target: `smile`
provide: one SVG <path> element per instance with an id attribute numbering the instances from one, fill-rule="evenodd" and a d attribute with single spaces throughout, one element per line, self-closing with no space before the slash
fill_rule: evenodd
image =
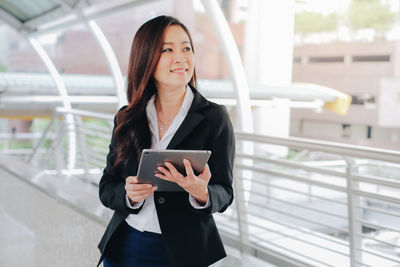
<path id="1" fill-rule="evenodd" d="M 177 73 L 187 72 L 188 70 L 188 68 L 186 67 L 183 67 L 179 68 L 171 69 L 170 72 Z"/>

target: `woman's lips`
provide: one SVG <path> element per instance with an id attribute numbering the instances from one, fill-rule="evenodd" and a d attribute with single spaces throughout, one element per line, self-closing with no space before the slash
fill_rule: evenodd
<path id="1" fill-rule="evenodd" d="M 186 67 L 181 67 L 179 68 L 175 68 L 170 70 L 170 72 L 172 72 L 179 73 L 188 71 L 188 68 Z"/>

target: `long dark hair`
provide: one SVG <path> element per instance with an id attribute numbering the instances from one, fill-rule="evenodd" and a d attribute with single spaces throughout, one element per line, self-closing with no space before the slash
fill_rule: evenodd
<path id="1" fill-rule="evenodd" d="M 151 146 L 151 135 L 145 110 L 148 101 L 157 90 L 154 79 L 154 73 L 158 63 L 162 50 L 164 39 L 164 33 L 167 27 L 171 25 L 178 25 L 185 31 L 189 38 L 192 50 L 194 52 L 192 39 L 186 26 L 177 19 L 169 16 L 159 16 L 148 21 L 142 25 L 136 33 L 132 43 L 129 62 L 127 78 L 128 80 L 127 91 L 128 107 L 117 114 L 117 126 L 114 132 L 114 136 L 119 144 L 116 149 L 116 159 L 114 165 L 115 168 L 121 163 L 126 163 L 131 152 L 135 152 L 137 161 L 140 159 L 141 151 Z M 196 78 L 195 70 L 189 84 L 193 88 L 195 88 Z"/>

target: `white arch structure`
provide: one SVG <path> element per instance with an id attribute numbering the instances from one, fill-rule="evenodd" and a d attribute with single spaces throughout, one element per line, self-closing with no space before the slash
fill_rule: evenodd
<path id="1" fill-rule="evenodd" d="M 67 92 L 63 81 L 61 77 L 54 64 L 43 48 L 37 40 L 33 37 L 29 35 L 29 28 L 14 17 L 8 13 L 0 9 L 0 16 L 6 23 L 12 27 L 24 37 L 29 43 L 45 65 L 49 72 L 56 85 L 56 87 L 62 99 L 63 107 L 67 110 L 71 110 L 71 104 L 69 100 Z M 74 167 L 76 159 L 76 137 L 74 119 L 72 115 L 66 116 L 66 120 L 68 131 L 69 152 L 68 155 L 68 164 L 67 168 L 71 169 Z"/>
<path id="2" fill-rule="evenodd" d="M 56 24 L 43 30 L 35 31 L 32 30 L 36 23 L 41 22 L 39 17 L 23 23 L 12 15 L 0 9 L 0 18 L 19 32 L 27 39 L 48 69 L 59 93 L 62 99 L 63 107 L 67 110 L 71 110 L 71 105 L 67 91 L 61 77 L 50 58 L 36 39 L 37 36 L 71 26 L 83 22 L 88 28 L 95 38 L 103 53 L 107 61 L 108 67 L 112 76 L 118 98 L 118 105 L 121 106 L 127 103 L 125 94 L 123 77 L 117 59 L 113 50 L 107 39 L 94 19 L 122 10 L 151 2 L 152 0 L 139 0 L 132 2 L 126 2 L 112 8 L 91 13 L 86 15 L 79 6 L 82 1 L 78 1 L 73 6 L 62 0 L 57 0 L 60 5 L 56 10 L 48 12 L 49 17 L 53 13 L 65 10 L 76 15 L 76 18 L 67 20 Z M 245 73 L 236 44 L 227 22 L 216 0 L 201 0 L 216 30 L 228 64 L 234 86 L 237 105 L 237 113 L 239 130 L 248 132 L 252 132 L 253 128 L 252 116 L 250 106 L 248 85 Z M 75 123 L 72 115 L 65 118 L 69 129 L 69 161 L 68 168 L 72 168 L 75 164 L 76 156 L 76 142 Z"/>
<path id="3" fill-rule="evenodd" d="M 43 48 L 38 41 L 34 38 L 28 36 L 28 40 L 45 65 L 49 72 L 56 85 L 56 87 L 61 97 L 63 105 L 66 110 L 71 110 L 71 105 L 65 85 L 61 77 L 54 64 Z M 68 143 L 68 153 L 67 170 L 74 168 L 76 161 L 76 133 L 75 122 L 74 118 L 72 114 L 67 114 L 65 118 L 66 123 L 67 127 Z"/>
<path id="4" fill-rule="evenodd" d="M 89 30 L 95 39 L 97 43 L 100 47 L 106 59 L 108 67 L 112 76 L 118 100 L 118 108 L 122 107 L 122 106 L 127 104 L 126 94 L 124 88 L 124 82 L 121 70 L 118 61 L 114 52 L 109 42 L 104 34 L 100 28 L 94 20 L 95 19 L 88 19 L 82 11 L 82 10 L 69 5 L 69 4 L 62 0 L 57 0 L 61 5 L 69 10 L 76 15 L 79 19 Z"/>
<path id="5" fill-rule="evenodd" d="M 84 2 L 80 1 L 72 5 L 62 0 L 58 0 L 60 7 L 42 16 L 50 16 L 62 9 L 68 10 L 69 13 L 73 13 L 77 16 L 56 23 L 38 31 L 28 30 L 37 24 L 40 19 L 39 17 L 23 23 L 8 13 L 0 10 L 0 17 L 19 32 L 26 32 L 31 38 L 75 25 L 84 21 L 100 46 L 106 59 L 115 84 L 116 94 L 118 96 L 119 106 L 126 103 L 124 84 L 120 68 L 112 48 L 101 30 L 93 20 L 103 17 L 113 13 L 135 7 L 155 1 L 156 0 L 138 0 L 119 3 L 114 6 L 96 11 L 90 10 L 87 12 L 78 6 Z M 237 47 L 227 22 L 216 0 L 201 0 L 216 30 L 228 64 L 235 90 L 235 97 L 237 102 L 238 127 L 240 131 L 252 132 L 253 128 L 252 121 L 252 116 L 249 101 L 249 90 L 245 73 Z"/>
<path id="6" fill-rule="evenodd" d="M 249 93 L 249 89 L 245 72 L 236 43 L 233 37 L 232 33 L 221 9 L 216 1 L 217 0 L 202 0 L 202 3 L 214 26 L 228 64 L 235 91 L 235 96 L 237 103 L 237 114 L 239 121 L 239 130 L 246 132 L 253 132 L 253 123 L 250 105 Z"/>
<path id="7" fill-rule="evenodd" d="M 91 32 L 95 38 L 97 42 L 101 48 L 103 53 L 107 60 L 108 66 L 112 75 L 118 99 L 118 106 L 121 107 L 127 104 L 126 93 L 124 87 L 124 82 L 121 70 L 114 52 L 106 37 L 97 24 L 94 20 L 91 20 L 86 22 Z"/>

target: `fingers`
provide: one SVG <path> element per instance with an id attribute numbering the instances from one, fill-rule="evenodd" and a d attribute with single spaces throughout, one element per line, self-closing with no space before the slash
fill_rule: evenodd
<path id="1" fill-rule="evenodd" d="M 172 177 L 172 176 L 171 172 L 167 169 L 161 166 L 157 167 L 157 168 L 160 172 L 161 173 L 157 173 L 155 174 L 160 174 L 168 177 Z"/>
<path id="2" fill-rule="evenodd" d="M 138 182 L 137 176 L 129 176 L 126 180 L 125 189 L 127 192 L 130 191 L 134 191 L 147 190 L 151 188 L 153 186 L 150 184 L 138 184 L 139 180 Z"/>
<path id="3" fill-rule="evenodd" d="M 150 184 L 132 184 L 126 183 L 125 188 L 126 191 L 134 191 L 147 190 L 153 186 Z"/>
<path id="4" fill-rule="evenodd" d="M 143 201 L 156 190 L 156 187 L 154 186 L 147 190 L 133 191 L 127 191 L 127 195 L 130 200 L 134 202 L 141 202 Z"/>
<path id="5" fill-rule="evenodd" d="M 177 171 L 173 164 L 169 162 L 164 162 L 164 163 L 167 168 L 160 166 L 157 169 L 162 173 L 156 173 L 155 176 L 161 179 L 173 182 L 180 184 L 183 181 L 181 180 L 185 177 L 178 171 Z"/>
<path id="6" fill-rule="evenodd" d="M 209 166 L 207 163 L 203 171 L 198 177 L 207 181 L 209 181 L 211 177 L 211 172 L 209 168 Z"/>
<path id="7" fill-rule="evenodd" d="M 153 192 L 153 188 L 151 187 L 150 189 L 134 191 L 127 191 L 127 194 L 134 197 L 138 197 L 139 198 L 144 196 L 145 197 L 146 197 L 152 193 Z"/>
<path id="8" fill-rule="evenodd" d="M 157 189 L 157 187 L 150 184 L 138 184 L 139 180 L 138 180 L 137 176 L 128 176 L 126 180 L 125 187 L 126 193 L 129 199 L 134 202 L 140 202 L 142 201 Z"/>
<path id="9" fill-rule="evenodd" d="M 165 162 L 165 164 L 169 170 L 169 171 L 172 175 L 173 177 L 178 178 L 184 175 L 182 175 L 182 174 L 177 171 L 173 164 L 169 162 Z M 163 173 L 167 175 L 169 174 Z"/>
<path id="10" fill-rule="evenodd" d="M 165 175 L 161 173 L 156 173 L 155 176 L 161 179 L 168 181 L 175 182 L 175 179 L 173 177 Z"/>
<path id="11" fill-rule="evenodd" d="M 139 182 L 137 176 L 128 176 L 126 179 L 126 183 L 137 183 Z"/>
<path id="12" fill-rule="evenodd" d="M 194 175 L 194 174 L 190 161 L 186 159 L 183 159 L 183 164 L 184 162 L 185 169 L 187 176 L 193 177 Z"/>

